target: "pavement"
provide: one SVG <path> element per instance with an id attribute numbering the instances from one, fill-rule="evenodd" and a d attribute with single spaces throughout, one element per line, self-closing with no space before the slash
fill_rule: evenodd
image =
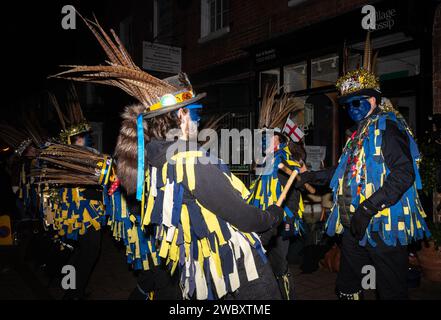
<path id="1" fill-rule="evenodd" d="M 58 300 L 62 298 L 64 292 L 59 286 L 57 282 L 49 279 L 43 270 L 26 261 L 23 247 L 27 244 L 23 243 L 17 247 L 0 247 L 0 300 L 40 300 L 53 299 Z M 87 300 L 126 300 L 136 285 L 136 277 L 127 264 L 125 258 L 124 248 L 113 240 L 109 232 L 104 232 L 101 255 L 89 282 Z M 298 300 L 336 300 L 334 289 L 336 274 L 321 268 L 314 272 L 309 274 L 302 273 L 299 265 L 290 265 L 290 270 L 293 275 L 295 284 L 295 295 Z M 409 290 L 409 297 L 413 300 L 441 300 L 441 284 L 428 281 L 423 278 L 419 287 Z M 367 300 L 375 299 L 375 292 L 367 292 L 365 296 Z"/>

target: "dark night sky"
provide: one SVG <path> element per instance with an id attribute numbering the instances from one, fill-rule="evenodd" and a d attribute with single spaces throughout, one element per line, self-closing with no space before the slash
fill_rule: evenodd
<path id="1" fill-rule="evenodd" d="M 2 108 L 29 95 L 34 95 L 43 90 L 54 86 L 53 80 L 46 80 L 47 76 L 60 70 L 59 64 L 90 63 L 94 52 L 98 53 L 96 49 L 86 50 L 92 46 L 96 46 L 91 35 L 86 33 L 82 21 L 77 18 L 77 30 L 64 30 L 61 26 L 61 20 L 63 16 L 60 9 L 67 4 L 73 4 L 82 14 L 89 15 L 94 12 L 99 16 L 102 10 L 106 7 L 105 2 L 91 1 L 73 1 L 69 2 L 63 1 L 12 1 L 2 13 L 2 45 L 4 54 L 3 61 L 3 99 Z"/>
<path id="2" fill-rule="evenodd" d="M 62 7 L 67 4 L 73 5 L 83 16 L 91 17 L 95 14 L 105 29 L 115 26 L 107 26 L 106 21 L 112 14 L 112 8 L 111 1 L 57 1 L 14 1 L 2 12 L 1 27 L 2 32 L 3 66 L 2 103 L 0 103 L 0 121 L 5 121 L 15 126 L 21 123 L 21 114 L 31 108 L 35 111 L 42 126 L 46 127 L 48 134 L 53 135 L 58 133 L 59 124 L 55 118 L 51 119 L 47 118 L 42 104 L 48 104 L 46 91 L 51 91 L 59 98 L 64 96 L 68 85 L 67 81 L 59 79 L 47 79 L 47 77 L 63 70 L 59 65 L 80 64 L 91 65 L 103 63 L 105 56 L 92 34 L 85 26 L 82 20 L 77 17 L 77 30 L 64 30 L 61 25 L 62 17 Z M 130 101 L 125 93 L 103 86 L 97 86 L 97 94 L 104 98 L 104 103 L 101 107 L 85 110 L 83 105 L 83 110 L 87 119 L 104 123 L 104 152 L 112 153 L 120 123 L 120 113 L 125 105 Z M 78 84 L 77 89 L 82 86 Z"/>

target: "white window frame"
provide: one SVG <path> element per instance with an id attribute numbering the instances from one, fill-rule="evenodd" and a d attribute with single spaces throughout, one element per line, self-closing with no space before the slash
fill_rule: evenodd
<path id="1" fill-rule="evenodd" d="M 201 35 L 198 41 L 199 43 L 203 43 L 220 37 L 230 32 L 229 26 L 225 26 L 219 29 L 212 32 L 210 30 L 210 5 L 211 1 L 223 1 L 221 0 L 201 0 Z"/>

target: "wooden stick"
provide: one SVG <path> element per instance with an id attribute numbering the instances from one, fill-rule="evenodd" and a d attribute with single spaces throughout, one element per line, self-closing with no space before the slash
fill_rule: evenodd
<path id="1" fill-rule="evenodd" d="M 286 173 L 286 174 L 290 175 L 292 174 L 292 170 L 286 166 L 282 163 L 279 164 L 279 169 L 280 169 Z M 316 193 L 316 189 L 308 183 L 305 183 L 304 186 L 307 191 L 312 194 L 314 194 Z M 299 176 L 297 176 L 296 179 L 300 181 L 301 181 L 301 177 Z"/>
<path id="2" fill-rule="evenodd" d="M 290 176 L 276 204 L 276 205 L 280 207 L 285 199 L 287 194 L 293 183 L 298 174 L 298 171 L 294 170 Z"/>

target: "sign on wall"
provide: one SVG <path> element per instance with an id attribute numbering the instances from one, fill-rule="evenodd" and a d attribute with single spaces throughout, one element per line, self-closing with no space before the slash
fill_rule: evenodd
<path id="1" fill-rule="evenodd" d="M 305 146 L 305 150 L 307 155 L 306 159 L 306 163 L 307 165 L 312 171 L 316 171 L 321 169 L 323 164 L 323 162 L 326 156 L 326 146 Z"/>
<path id="2" fill-rule="evenodd" d="M 143 69 L 174 74 L 181 72 L 181 48 L 175 47 L 154 43 L 143 41 Z"/>

